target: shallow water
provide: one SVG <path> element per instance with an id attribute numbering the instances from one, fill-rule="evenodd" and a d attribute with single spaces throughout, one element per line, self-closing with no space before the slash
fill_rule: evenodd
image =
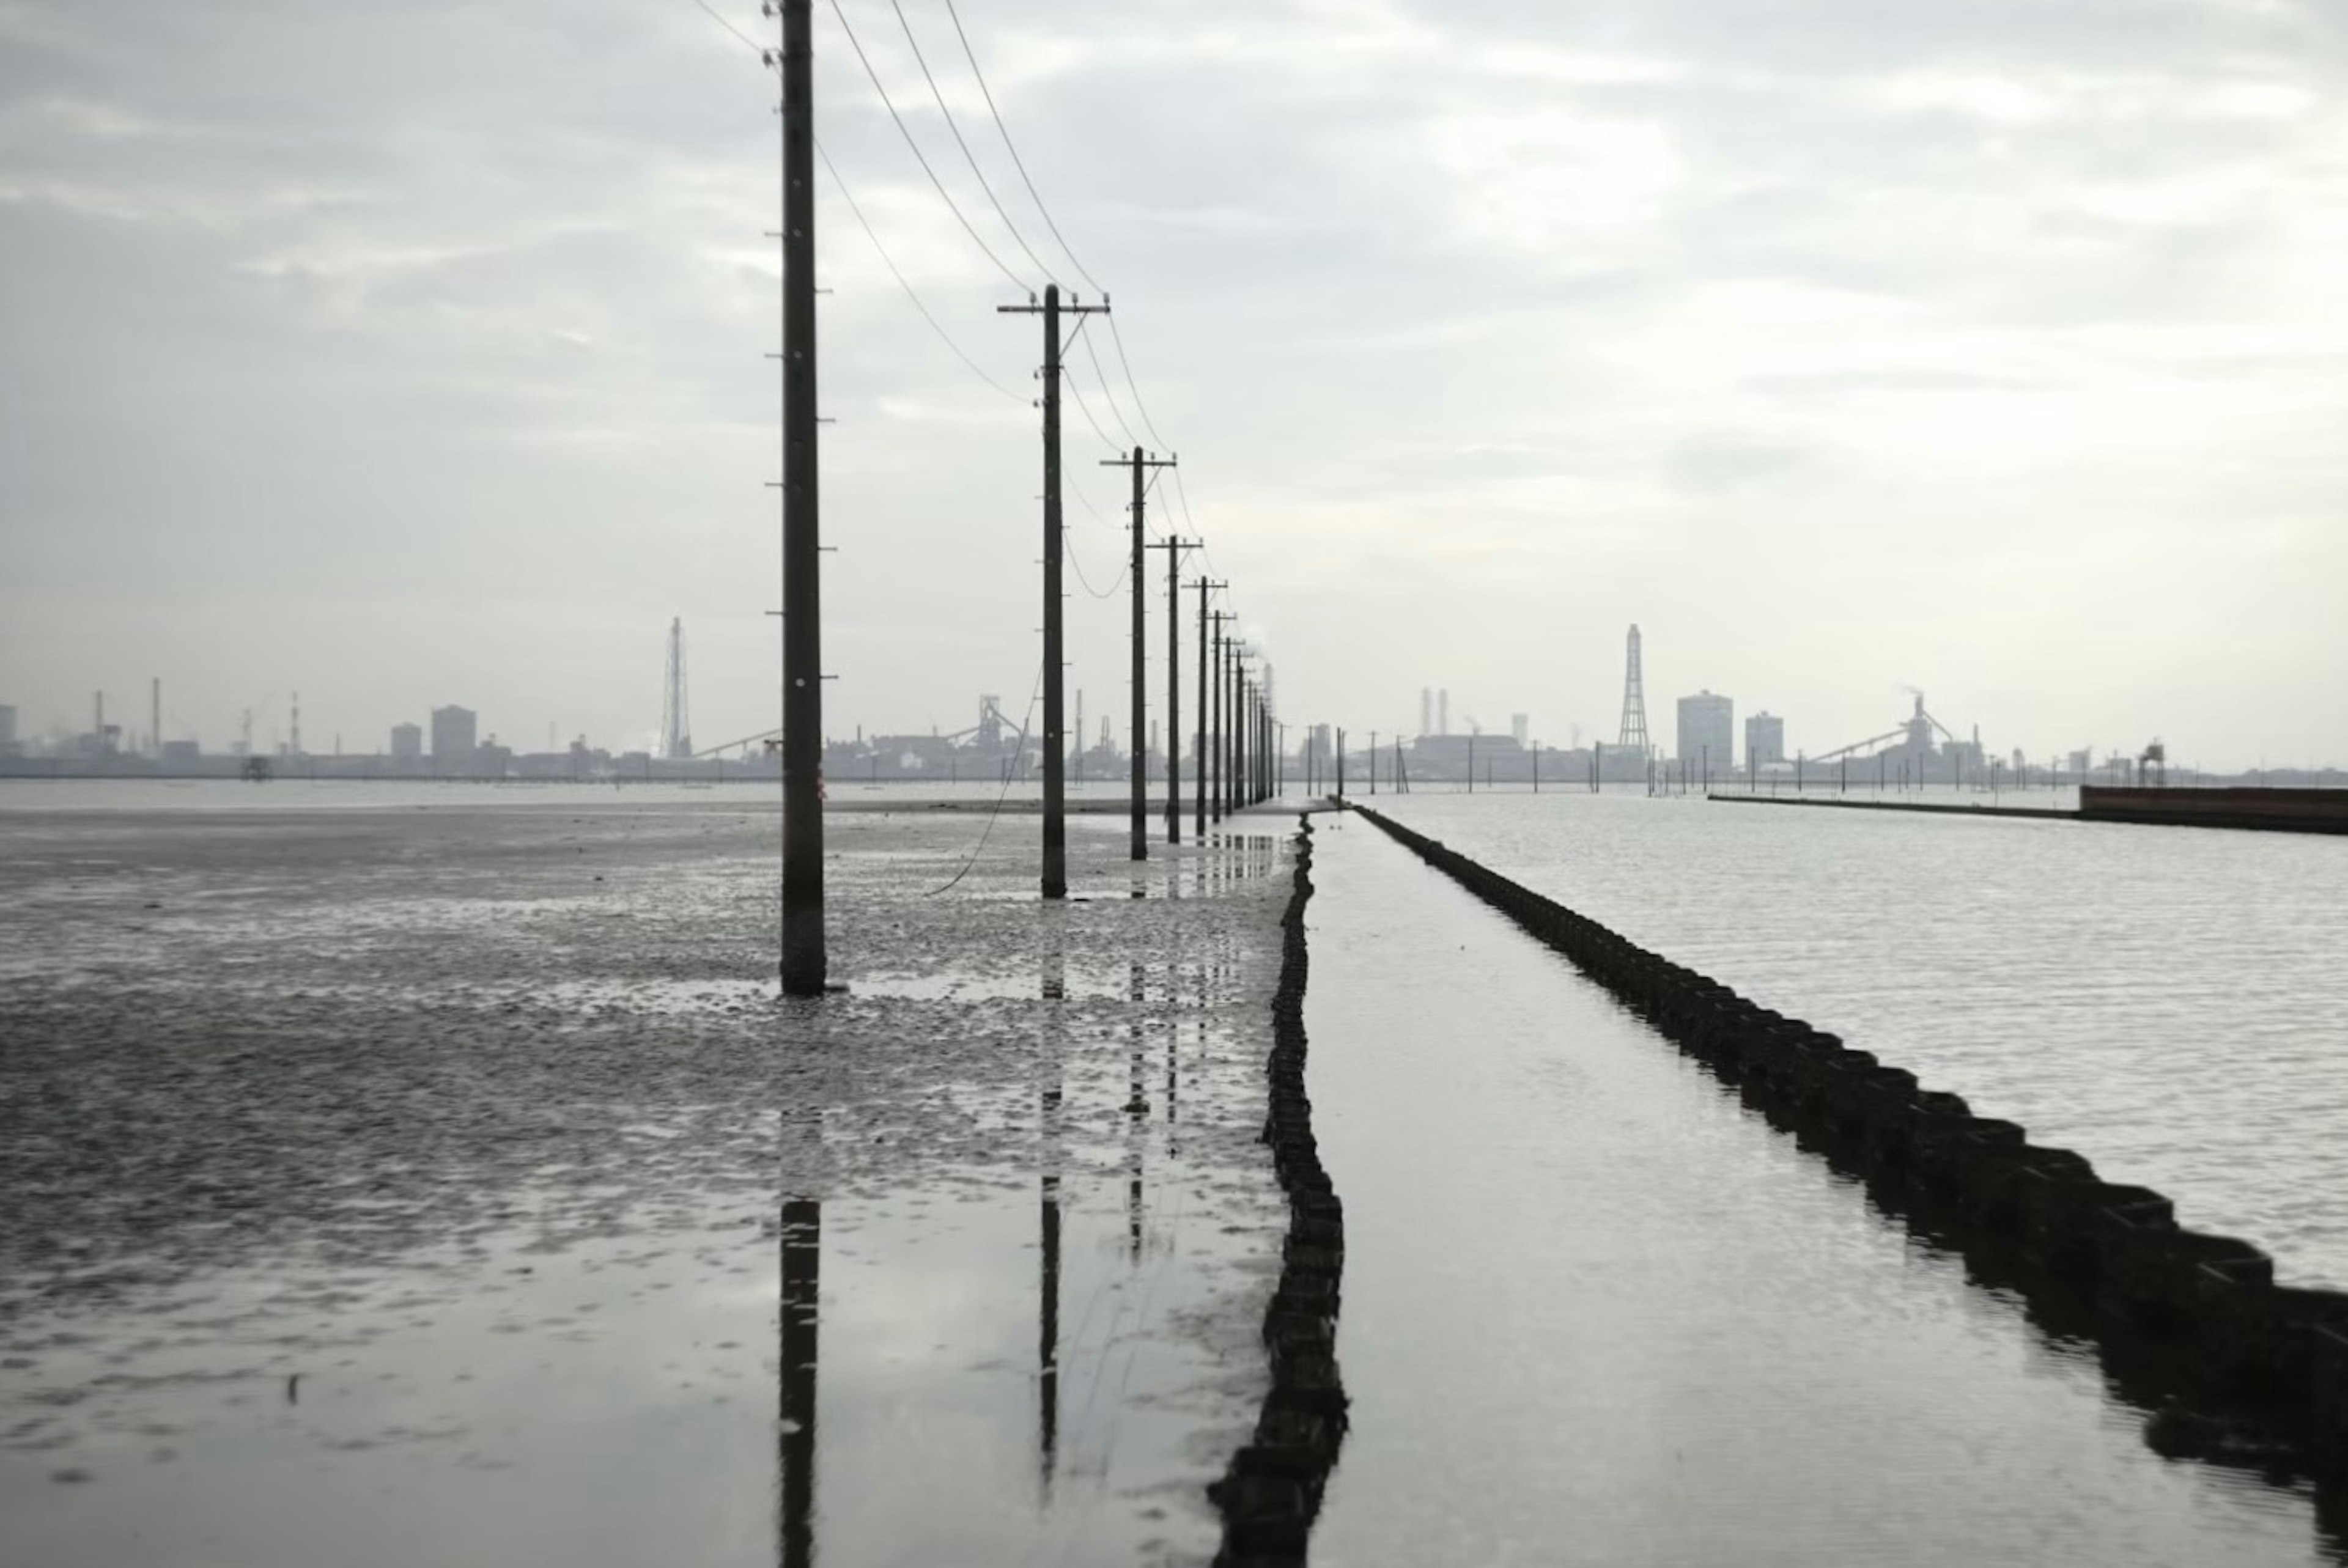
<path id="1" fill-rule="evenodd" d="M 1971 1100 L 1976 1113 L 2019 1121 L 2038 1142 L 2078 1149 L 2110 1180 L 2153 1185 L 2174 1198 L 2185 1224 L 2246 1237 L 2274 1253 L 2281 1278 L 2348 1286 L 2348 839 L 2209 830 L 1792 809 L 1618 795 L 1416 794 L 1377 800 L 1403 821 L 1642 943 Z"/>
<path id="2" fill-rule="evenodd" d="M 2310 1495 L 2233 1473 L 2159 1460 L 2139 1440 L 2144 1415 L 2110 1397 L 2090 1347 L 2046 1339 L 2012 1296 L 1969 1282 L 1964 1261 L 1915 1237 L 1544 948 L 1364 823 L 1319 819 L 1306 1015 L 1315 1132 L 1348 1218 L 1340 1356 L 1353 1422 L 1313 1544 L 1323 1568 L 1405 1563 L 1672 1564 L 2290 1564 L 2348 1561 L 2339 1541 L 2320 1542 Z"/>
<path id="3" fill-rule="evenodd" d="M 1282 851 L 1268 832 L 1231 835 L 1133 866 L 1115 824 L 1072 824 L 1070 904 L 1038 906 L 1033 819 L 982 837 L 979 822 L 849 815 L 829 831 L 833 963 L 849 993 L 810 1005 L 774 995 L 774 814 L 636 795 L 605 808 L 181 810 L 0 814 L 0 1563 L 32 1565 L 905 1561 L 1205 1562 L 1220 1534 L 1203 1491 L 1251 1426 L 1265 1378 L 1256 1333 L 1285 1216 L 1259 1143 Z"/>

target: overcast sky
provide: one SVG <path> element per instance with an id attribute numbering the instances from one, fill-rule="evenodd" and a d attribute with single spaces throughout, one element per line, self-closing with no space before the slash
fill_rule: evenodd
<path id="1" fill-rule="evenodd" d="M 1179 455 L 1191 518 L 1273 662 L 1288 718 L 1413 729 L 1422 684 L 1496 730 L 1522 710 L 1546 741 L 1614 737 L 1627 623 L 1643 626 L 1651 724 L 1668 745 L 1671 699 L 1704 686 L 1787 716 L 1788 745 L 1817 753 L 1890 727 L 1916 684 L 1942 720 L 2003 750 L 2142 745 L 2215 766 L 2347 759 L 2348 9 L 2311 0 L 1617 0 L 964 1 L 962 18 L 1011 132 L 1075 257 L 1109 291 L 1150 422 Z M 31 730 L 86 719 L 100 686 L 143 728 L 147 677 L 166 679 L 166 732 L 225 745 L 246 706 L 265 745 L 300 690 L 309 748 L 376 749 L 391 723 L 461 702 L 509 743 L 643 744 L 656 725 L 667 620 L 687 625 L 695 736 L 705 745 L 775 723 L 777 287 L 775 93 L 756 56 L 689 0 L 0 1 L 0 692 Z M 1036 324 L 930 187 L 819 0 L 819 133 L 891 256 L 993 388 L 931 333 L 827 179 L 822 190 L 825 598 L 831 732 L 966 727 L 983 691 L 1023 711 L 1038 669 Z M 1040 283 L 964 166 L 885 0 L 845 0 L 848 16 L 932 164 L 1013 270 Z M 902 0 L 958 123 L 1030 245 L 1089 298 L 1028 203 L 938 0 Z M 1072 400 L 1068 515 L 1078 567 L 1099 590 L 1120 574 L 1120 480 Z M 1126 604 L 1070 577 L 1071 690 L 1123 722 Z M 1079 347 L 1076 390 L 1120 445 L 1119 414 L 1157 447 L 1104 340 L 1115 411 Z M 1162 553 L 1151 564 L 1150 695 L 1162 689 Z M 754 0 L 711 0 L 745 33 L 767 34 Z"/>

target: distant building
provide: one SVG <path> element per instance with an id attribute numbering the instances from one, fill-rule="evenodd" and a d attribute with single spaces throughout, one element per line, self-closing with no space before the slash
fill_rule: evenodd
<path id="1" fill-rule="evenodd" d="M 2091 769 L 2093 764 L 2091 752 L 2085 748 L 2069 752 L 2066 761 L 2067 770 L 2075 781 L 2083 780 Z"/>
<path id="2" fill-rule="evenodd" d="M 1423 735 L 1435 733 L 1434 703 L 1434 695 L 1432 688 L 1422 688 L 1420 703 L 1418 733 Z"/>
<path id="3" fill-rule="evenodd" d="M 1447 736 L 1452 733 L 1449 720 L 1448 695 L 1447 688 L 1438 690 L 1437 697 L 1437 723 L 1436 733 Z"/>
<path id="4" fill-rule="evenodd" d="M 1745 728 L 1747 766 L 1763 767 L 1782 764 L 1786 760 L 1783 719 L 1761 711 L 1747 718 Z"/>
<path id="5" fill-rule="evenodd" d="M 1715 772 L 1727 772 L 1734 767 L 1734 722 L 1732 699 L 1706 691 L 1679 699 L 1677 706 L 1677 754 L 1682 763 L 1694 769 L 1707 766 Z"/>
<path id="6" fill-rule="evenodd" d="M 434 773 L 445 774 L 464 774 L 473 767 L 478 749 L 476 712 L 452 704 L 431 712 L 431 752 Z"/>
<path id="7" fill-rule="evenodd" d="M 480 777 L 498 779 L 505 778 L 510 772 L 514 754 L 511 749 L 497 743 L 493 738 L 476 746 L 471 754 L 471 769 Z"/>
<path id="8" fill-rule="evenodd" d="M 412 763 L 420 762 L 423 754 L 423 733 L 420 727 L 408 723 L 393 725 L 390 733 L 390 757 L 396 762 Z"/>
<path id="9" fill-rule="evenodd" d="M 1511 714 L 1511 733 L 1519 747 L 1527 747 L 1529 743 L 1529 719 L 1528 714 L 1519 712 Z"/>
<path id="10" fill-rule="evenodd" d="M 14 705 L 0 704 L 0 754 L 14 754 L 21 748 L 17 733 L 17 711 Z"/>
<path id="11" fill-rule="evenodd" d="M 168 767 L 184 767 L 195 765 L 200 760 L 200 744 L 194 740 L 169 740 L 162 743 L 160 750 L 161 762 Z"/>

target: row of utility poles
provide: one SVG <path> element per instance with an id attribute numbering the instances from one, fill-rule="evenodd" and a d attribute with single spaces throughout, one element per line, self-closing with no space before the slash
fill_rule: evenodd
<path id="1" fill-rule="evenodd" d="M 779 483 L 782 532 L 783 797 L 781 979 L 785 995 L 813 996 L 829 990 L 825 928 L 821 765 L 823 735 L 817 441 L 817 359 L 811 0 L 764 0 L 765 13 L 780 18 L 781 47 L 765 58 L 781 75 L 782 341 L 781 354 L 783 472 Z M 1086 305 L 1050 283 L 1038 300 L 997 310 L 1043 318 L 1043 804 L 1041 892 L 1047 900 L 1067 896 L 1061 415 L 1063 318 L 1108 313 L 1109 301 Z M 1278 787 L 1274 716 L 1248 664 L 1253 651 L 1226 630 L 1231 613 L 1210 608 L 1210 598 L 1231 585 L 1201 576 L 1192 581 L 1199 591 L 1199 666 L 1195 762 L 1196 830 L 1272 794 Z M 1131 474 L 1131 858 L 1148 856 L 1145 550 L 1167 550 L 1166 831 L 1169 843 L 1180 843 L 1179 606 L 1182 554 L 1201 541 L 1170 537 L 1152 546 L 1145 539 L 1145 506 L 1152 472 L 1176 464 L 1137 448 L 1107 463 Z"/>

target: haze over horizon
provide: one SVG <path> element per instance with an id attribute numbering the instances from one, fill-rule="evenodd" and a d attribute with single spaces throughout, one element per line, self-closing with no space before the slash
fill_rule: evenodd
<path id="1" fill-rule="evenodd" d="M 2302 0 L 2020 0 L 1896 13 L 1856 0 L 1644 0 L 1637 5 L 967 2 L 961 18 L 1027 169 L 1083 268 L 1110 288 L 1146 419 L 1105 337 L 1071 352 L 1076 389 L 1109 437 L 1180 452 L 1182 492 L 1152 496 L 1155 520 L 1194 522 L 1277 674 L 1285 719 L 1411 732 L 1424 685 L 1496 732 L 1522 710 L 1543 742 L 1614 737 L 1626 625 L 1643 627 L 1650 730 L 1668 747 L 1673 699 L 1704 686 L 1787 719 L 1787 745 L 1815 753 L 1890 728 L 1917 685 L 1942 721 L 2034 757 L 2165 739 L 2178 762 L 2221 769 L 2348 761 L 2347 538 L 2348 316 L 2335 282 L 2348 221 L 2348 15 Z M 756 56 L 689 0 L 319 8 L 273 0 L 89 7 L 0 0 L 0 693 L 27 733 L 86 724 L 93 689 L 143 727 L 149 676 L 166 681 L 166 731 L 224 746 L 247 706 L 263 741 L 298 689 L 310 748 L 379 749 L 390 725 L 458 702 L 517 750 L 582 733 L 616 750 L 653 734 L 669 618 L 686 622 L 694 737 L 704 745 L 775 725 L 777 291 L 775 93 Z M 832 185 L 821 187 L 826 634 L 830 733 L 962 729 L 989 691 L 1016 717 L 1037 672 L 1036 328 L 908 153 L 829 8 L 818 8 L 819 134 L 890 255 L 991 387 L 937 340 Z M 1124 739 L 1126 600 L 1120 478 L 1074 399 L 1068 408 L 1070 687 Z M 938 175 L 1024 282 L 1042 282 L 979 192 L 886 3 L 847 0 L 848 19 Z M 1034 213 L 938 0 L 904 10 L 994 190 L 1063 282 L 1093 297 Z M 1150 563 L 1151 713 L 1162 696 L 1162 553 Z M 710 0 L 735 27 L 769 37 L 754 0 Z"/>

